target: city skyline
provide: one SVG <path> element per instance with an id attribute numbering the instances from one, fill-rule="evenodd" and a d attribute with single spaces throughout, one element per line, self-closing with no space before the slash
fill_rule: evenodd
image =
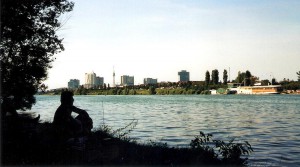
<path id="1" fill-rule="evenodd" d="M 286 78 L 297 80 L 296 72 L 299 71 L 300 39 L 300 1 L 291 0 L 257 1 L 233 1 L 229 0 L 221 1 L 196 1 L 192 0 L 184 1 L 162 1 L 156 0 L 134 1 L 130 0 L 118 1 L 112 1 L 92 0 L 87 2 L 76 0 L 74 10 L 70 15 L 65 15 L 61 20 L 67 20 L 62 29 L 58 31 L 58 35 L 64 38 L 65 51 L 56 55 L 56 59 L 52 64 L 53 68 L 48 70 L 48 79 L 44 82 L 50 89 L 62 87 L 72 78 L 77 78 L 77 74 L 92 70 L 100 74 L 109 84 L 113 85 L 112 71 L 114 65 L 116 76 L 126 75 L 134 75 L 136 84 L 143 83 L 143 77 L 157 78 L 161 81 L 176 82 L 178 77 L 175 73 L 183 69 L 190 71 L 190 80 L 204 80 L 206 70 L 210 71 L 217 69 L 221 72 L 225 69 L 230 69 L 230 79 L 234 79 L 239 71 L 249 70 L 254 75 L 262 79 L 269 79 L 273 77 L 279 80 Z M 84 76 L 79 76 L 79 80 L 84 82 Z M 116 82 L 120 82 L 118 76 Z"/>
<path id="2" fill-rule="evenodd" d="M 158 78 L 154 78 L 146 77 L 143 78 L 143 82 L 140 83 L 134 82 L 134 75 L 131 76 L 127 75 L 120 75 L 120 82 L 115 82 L 115 85 L 111 85 L 110 82 L 104 82 L 104 77 L 99 76 L 93 71 L 89 73 L 85 73 L 85 80 L 86 81 L 82 82 L 77 78 L 70 78 L 68 82 L 67 86 L 61 87 L 59 88 L 64 88 L 68 87 L 69 89 L 69 83 L 73 81 L 71 80 L 77 80 L 81 83 L 78 87 L 82 85 L 83 86 L 87 88 L 86 85 L 91 83 L 88 83 L 86 75 L 88 74 L 92 74 L 96 76 L 95 77 L 97 76 L 97 78 L 102 78 L 102 80 L 101 84 L 95 85 L 93 86 L 99 86 L 104 84 L 107 86 L 109 83 L 110 87 L 121 86 L 135 85 L 148 84 L 153 84 L 165 82 L 171 82 L 190 81 L 206 81 L 204 80 L 190 80 L 189 75 L 190 77 L 190 72 L 186 70 L 181 70 L 177 72 L 177 77 L 179 78 L 175 81 L 170 81 L 160 80 L 159 82 Z M 258 77 L 258 80 L 256 81 L 269 80 L 270 83 L 274 78 L 277 82 L 280 80 L 278 80 L 272 76 L 270 76 L 270 78 L 262 78 L 253 75 L 254 77 Z M 223 72 L 225 71 L 220 71 L 217 69 L 214 70 L 218 70 L 219 74 L 218 73 L 219 79 L 219 80 L 222 84 L 223 80 Z M 227 69 L 223 69 L 227 71 L 228 81 L 229 82 L 230 82 L 236 79 L 237 76 L 236 75 L 233 79 L 229 78 L 228 71 Z M 115 77 L 115 71 L 113 71 L 113 77 Z M 213 72 L 211 71 L 209 71 L 211 78 L 211 76 Z M 113 81 L 112 84 L 115 80 L 115 78 L 113 78 Z M 246 71 L 240 71 L 241 73 Z M 123 82 L 122 83 L 122 79 L 123 77 Z M 125 76 L 126 79 L 124 79 Z M 287 79 L 289 78 L 284 78 Z"/>

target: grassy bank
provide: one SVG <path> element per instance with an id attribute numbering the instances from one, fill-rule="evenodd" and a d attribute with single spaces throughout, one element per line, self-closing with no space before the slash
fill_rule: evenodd
<path id="1" fill-rule="evenodd" d="M 16 124 L 14 120 L 8 120 L 2 121 L 2 153 L 1 155 L 2 165 L 209 165 L 242 165 L 246 163 L 246 159 L 240 157 L 247 154 L 252 151 L 251 146 L 247 142 L 241 143 L 234 143 L 233 140 L 226 143 L 219 140 L 214 140 L 212 135 L 201 133 L 191 141 L 190 146 L 185 148 L 169 147 L 166 143 L 150 142 L 141 144 L 131 140 L 128 135 L 134 126 L 128 126 L 114 131 L 104 126 L 85 137 L 77 140 L 59 141 L 57 136 L 53 135 L 53 131 L 51 123 L 35 123 L 27 119 L 23 119 Z"/>

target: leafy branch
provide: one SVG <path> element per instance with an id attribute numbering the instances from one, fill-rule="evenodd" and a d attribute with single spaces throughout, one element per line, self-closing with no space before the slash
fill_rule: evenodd
<path id="1" fill-rule="evenodd" d="M 241 158 L 242 155 L 249 155 L 253 150 L 249 142 L 245 141 L 242 143 L 236 143 L 234 142 L 234 138 L 229 141 L 228 143 L 220 140 L 213 140 L 213 135 L 211 134 L 204 134 L 201 130 L 199 136 L 195 136 L 195 139 L 191 141 L 190 145 L 192 149 L 208 152 L 212 154 L 212 156 L 217 158 L 220 154 L 222 156 L 221 161 L 232 164 L 245 164 L 247 159 L 248 158 Z"/>

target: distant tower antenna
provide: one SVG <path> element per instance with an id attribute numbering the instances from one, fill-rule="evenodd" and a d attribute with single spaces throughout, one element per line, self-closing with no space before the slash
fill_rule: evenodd
<path id="1" fill-rule="evenodd" d="M 115 74 L 114 65 L 113 67 L 113 87 L 116 87 L 115 82 Z"/>

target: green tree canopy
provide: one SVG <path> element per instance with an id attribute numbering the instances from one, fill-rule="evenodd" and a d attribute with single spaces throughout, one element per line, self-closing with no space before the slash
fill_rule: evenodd
<path id="1" fill-rule="evenodd" d="M 251 72 L 247 70 L 245 74 L 245 81 L 244 81 L 246 86 L 252 85 L 251 84 L 251 76 L 252 78 Z"/>
<path id="2" fill-rule="evenodd" d="M 213 70 L 212 71 L 212 83 L 216 85 L 217 84 L 219 83 L 219 73 L 217 69 Z"/>
<path id="3" fill-rule="evenodd" d="M 242 72 L 242 74 L 239 70 L 238 75 L 235 81 L 235 82 L 239 83 L 243 83 L 243 85 L 247 86 L 251 85 L 251 79 L 255 79 L 258 77 L 252 78 L 253 77 L 250 71 L 247 70 L 246 72 Z"/>
<path id="4" fill-rule="evenodd" d="M 224 69 L 223 74 L 223 82 L 226 86 L 228 78 L 227 70 L 225 69 Z"/>
<path id="5" fill-rule="evenodd" d="M 242 73 L 239 71 L 237 76 L 235 80 L 235 82 L 240 83 L 242 83 L 245 77 L 245 73 Z"/>
<path id="6" fill-rule="evenodd" d="M 59 17 L 64 13 L 72 11 L 74 4 L 66 0 L 2 0 L 1 5 L 1 75 L 1 83 L 2 89 L 1 94 L 1 98 L 5 98 L 9 96 L 15 97 L 13 101 L 15 109 L 29 109 L 35 102 L 34 94 L 36 93 L 41 82 L 47 78 L 47 69 L 52 67 L 50 63 L 54 60 L 53 55 L 64 50 L 62 42 L 63 39 L 58 37 L 56 33 L 57 31 L 62 25 L 59 21 Z"/>
<path id="7" fill-rule="evenodd" d="M 206 71 L 205 76 L 205 82 L 206 86 L 208 86 L 210 82 L 210 75 L 209 71 Z"/>
<path id="8" fill-rule="evenodd" d="M 155 87 L 151 86 L 149 88 L 149 94 L 152 95 L 156 94 Z"/>

